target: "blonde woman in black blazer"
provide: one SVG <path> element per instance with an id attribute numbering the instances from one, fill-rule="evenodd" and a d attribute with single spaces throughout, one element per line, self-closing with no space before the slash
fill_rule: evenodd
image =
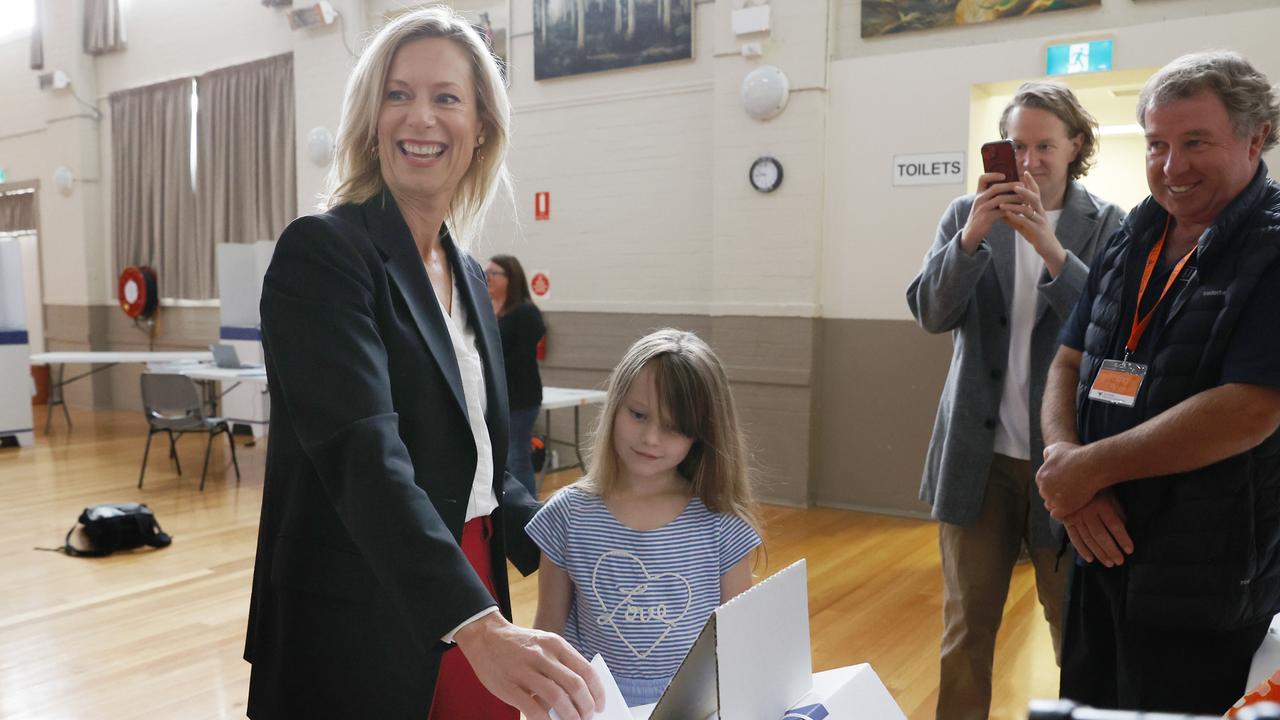
<path id="1" fill-rule="evenodd" d="M 496 190 L 508 183 L 504 167 L 510 109 L 498 71 L 482 40 L 464 19 L 439 6 L 406 14 L 380 30 L 358 62 L 347 88 L 326 213 L 297 219 L 282 234 L 264 282 L 261 311 L 273 413 L 245 657 L 252 665 L 248 710 L 250 718 L 453 718 L 466 716 L 547 718 L 551 707 L 565 720 L 590 716 L 604 695 L 588 664 L 558 636 L 511 625 L 505 560 L 529 574 L 540 558 L 522 528 L 538 506 L 521 485 L 504 472 L 507 444 L 507 397 L 499 336 L 481 266 L 464 252 Z"/>

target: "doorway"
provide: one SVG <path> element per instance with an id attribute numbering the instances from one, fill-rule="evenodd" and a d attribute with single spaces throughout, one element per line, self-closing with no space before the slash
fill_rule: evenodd
<path id="1" fill-rule="evenodd" d="M 1142 86 L 1158 68 L 1140 69 L 1044 78 L 1067 85 L 1099 123 L 1099 143 L 1094 165 L 1081 182 L 1091 193 L 1128 211 L 1149 195 L 1145 173 L 1145 137 L 1136 117 L 1137 98 Z M 971 90 L 969 147 L 976 149 L 989 140 L 998 139 L 998 124 L 1001 113 L 1025 79 L 976 85 Z M 980 162 L 969 167 L 968 190 L 975 193 L 981 169 Z"/>

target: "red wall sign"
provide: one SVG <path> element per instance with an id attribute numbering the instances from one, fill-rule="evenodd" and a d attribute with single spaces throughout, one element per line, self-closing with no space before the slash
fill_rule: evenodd
<path id="1" fill-rule="evenodd" d="M 550 214 L 550 192 L 535 192 L 535 220 L 540 221 L 549 220 Z"/>
<path id="2" fill-rule="evenodd" d="M 545 299 L 549 298 L 550 292 L 550 281 L 548 275 L 543 272 L 535 272 L 530 279 L 530 284 L 531 290 L 534 296 L 540 299 Z"/>

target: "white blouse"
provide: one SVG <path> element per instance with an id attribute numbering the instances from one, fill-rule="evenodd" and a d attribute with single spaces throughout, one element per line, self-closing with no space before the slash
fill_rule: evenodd
<path id="1" fill-rule="evenodd" d="M 474 327 L 469 323 L 465 305 L 460 298 L 457 281 L 455 277 L 452 281 L 452 308 L 446 309 L 438 291 L 434 293 L 444 315 L 452 346 L 459 367 L 469 423 L 476 447 L 477 462 L 465 517 L 467 521 L 491 514 L 499 505 L 493 489 L 494 463 L 492 443 L 485 418 L 487 402 L 483 363 L 477 347 Z"/>

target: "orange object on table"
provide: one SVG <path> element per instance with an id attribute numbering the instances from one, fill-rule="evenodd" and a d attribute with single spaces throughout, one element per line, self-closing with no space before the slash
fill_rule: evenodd
<path id="1" fill-rule="evenodd" d="M 1243 697 L 1226 713 L 1225 717 L 1233 719 L 1242 708 L 1264 702 L 1280 703 L 1280 670 L 1278 670 L 1267 679 L 1251 690 Z"/>

